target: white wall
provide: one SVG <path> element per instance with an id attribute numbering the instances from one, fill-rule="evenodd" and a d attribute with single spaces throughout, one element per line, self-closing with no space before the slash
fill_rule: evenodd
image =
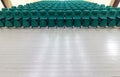
<path id="1" fill-rule="evenodd" d="M 0 3 L 0 11 L 1 9 L 2 7 L 3 9 L 3 6 L 1 2 Z"/>
<path id="2" fill-rule="evenodd" d="M 24 5 L 27 3 L 35 2 L 36 1 L 41 1 L 39 0 L 11 0 L 11 2 L 13 6 L 17 6 L 21 4 Z M 3 6 L 1 2 L 0 3 L 0 9 L 4 7 Z M 2 0 L 0 0 L 0 1 L 1 1 Z"/>
<path id="3" fill-rule="evenodd" d="M 86 1 L 94 2 L 100 4 L 110 5 L 111 0 L 88 0 Z"/>
<path id="4" fill-rule="evenodd" d="M 120 6 L 120 2 L 118 6 L 119 8 Z"/>
<path id="5" fill-rule="evenodd" d="M 11 0 L 12 4 L 12 5 L 17 6 L 21 4 L 24 5 L 27 3 L 29 3 L 34 2 L 39 0 Z"/>
<path id="6" fill-rule="evenodd" d="M 90 1 L 101 4 L 110 5 L 111 0 L 87 0 Z M 120 7 L 120 4 L 117 6 Z"/>

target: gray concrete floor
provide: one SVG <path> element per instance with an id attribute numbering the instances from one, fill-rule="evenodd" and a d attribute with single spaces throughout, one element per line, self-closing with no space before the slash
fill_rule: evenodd
<path id="1" fill-rule="evenodd" d="M 120 30 L 118 29 L 2 29 L 4 30 L 0 30 L 0 77 L 120 77 Z"/>

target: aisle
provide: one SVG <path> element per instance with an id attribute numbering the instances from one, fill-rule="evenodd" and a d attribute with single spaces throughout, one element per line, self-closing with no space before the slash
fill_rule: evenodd
<path id="1" fill-rule="evenodd" d="M 119 77 L 120 75 L 120 47 L 120 30 L 118 29 L 2 29 L 4 30 L 0 30 L 0 77 Z"/>

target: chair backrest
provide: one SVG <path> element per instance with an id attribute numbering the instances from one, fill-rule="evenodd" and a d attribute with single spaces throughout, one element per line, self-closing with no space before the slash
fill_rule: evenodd
<path id="1" fill-rule="evenodd" d="M 117 14 L 117 11 L 115 10 L 109 10 L 108 13 L 108 17 L 114 17 L 115 18 Z"/>
<path id="2" fill-rule="evenodd" d="M 92 10 L 91 13 L 91 17 L 97 18 L 99 15 L 99 11 L 97 10 Z"/>
<path id="3" fill-rule="evenodd" d="M 4 14 L 1 10 L 0 13 L 0 19 L 4 18 Z"/>
<path id="4" fill-rule="evenodd" d="M 85 18 L 89 18 L 90 16 L 90 10 L 84 10 L 82 13 L 82 17 Z"/>
<path id="5" fill-rule="evenodd" d="M 27 10 L 23 10 L 22 13 L 23 18 L 30 18 L 30 16 L 31 16 L 29 11 Z"/>
<path id="6" fill-rule="evenodd" d="M 107 10 L 101 10 L 99 16 L 101 18 L 107 18 L 108 12 Z"/>
<path id="7" fill-rule="evenodd" d="M 8 10 L 6 11 L 5 12 L 5 17 L 9 19 L 14 17 L 13 14 L 13 12 Z"/>
<path id="8" fill-rule="evenodd" d="M 16 10 L 15 12 L 14 10 L 14 18 L 22 18 L 22 13 L 21 12 Z"/>

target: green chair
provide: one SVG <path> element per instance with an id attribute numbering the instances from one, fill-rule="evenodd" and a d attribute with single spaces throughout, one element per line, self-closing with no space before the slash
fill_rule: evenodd
<path id="1" fill-rule="evenodd" d="M 5 26 L 9 28 L 12 27 L 13 27 L 14 18 L 13 13 L 13 12 L 8 10 L 6 11 L 5 12 Z"/>
<path id="2" fill-rule="evenodd" d="M 82 14 L 81 10 L 75 10 L 74 13 L 74 17 L 73 18 L 74 22 L 73 26 L 74 24 L 74 27 L 81 27 L 81 12 Z"/>
<path id="3" fill-rule="evenodd" d="M 29 11 L 27 10 L 23 10 L 22 13 L 22 26 L 25 28 L 29 28 L 31 24 L 30 25 L 31 20 L 30 19 L 31 15 Z"/>
<path id="4" fill-rule="evenodd" d="M 83 27 L 89 27 L 90 23 L 90 10 L 84 10 L 82 14 L 82 23 Z"/>
<path id="5" fill-rule="evenodd" d="M 107 26 L 107 19 L 108 11 L 106 10 L 101 10 L 99 16 L 99 25 L 100 27 L 104 27 Z"/>
<path id="6" fill-rule="evenodd" d="M 99 11 L 97 10 L 92 10 L 91 13 L 91 18 L 90 22 L 92 27 L 97 27 L 98 25 L 98 21 Z"/>
<path id="7" fill-rule="evenodd" d="M 31 25 L 34 29 L 35 26 L 35 28 L 39 26 L 39 12 L 36 10 L 32 10 L 31 13 Z"/>
<path id="8" fill-rule="evenodd" d="M 14 10 L 14 26 L 17 28 L 22 26 L 22 13 L 21 12 L 16 10 L 15 12 Z"/>
<path id="9" fill-rule="evenodd" d="M 114 27 L 116 24 L 116 17 L 117 11 L 115 10 L 111 10 L 109 11 L 108 12 L 108 26 L 110 27 Z"/>
<path id="10" fill-rule="evenodd" d="M 116 26 L 120 27 L 120 10 L 118 12 L 117 10 L 116 22 L 117 20 Z"/>
<path id="11" fill-rule="evenodd" d="M 64 25 L 64 11 L 62 10 L 57 10 L 57 12 L 56 17 L 57 15 L 56 19 L 56 23 L 57 27 L 63 27 Z"/>
<path id="12" fill-rule="evenodd" d="M 47 27 L 47 15 L 48 15 L 46 11 L 44 10 L 42 10 L 38 13 L 40 13 L 40 27 Z"/>
<path id="13" fill-rule="evenodd" d="M 55 27 L 56 23 L 56 12 L 53 10 L 49 10 L 48 13 L 48 27 Z"/>
<path id="14" fill-rule="evenodd" d="M 4 23 L 5 19 L 4 14 L 4 12 L 0 11 L 0 29 L 2 26 L 3 28 L 5 24 Z"/>
<path id="15" fill-rule="evenodd" d="M 65 20 L 65 26 L 68 27 L 72 27 L 73 25 L 73 11 L 71 10 L 66 10 L 65 14 L 65 18 L 66 22 Z"/>

